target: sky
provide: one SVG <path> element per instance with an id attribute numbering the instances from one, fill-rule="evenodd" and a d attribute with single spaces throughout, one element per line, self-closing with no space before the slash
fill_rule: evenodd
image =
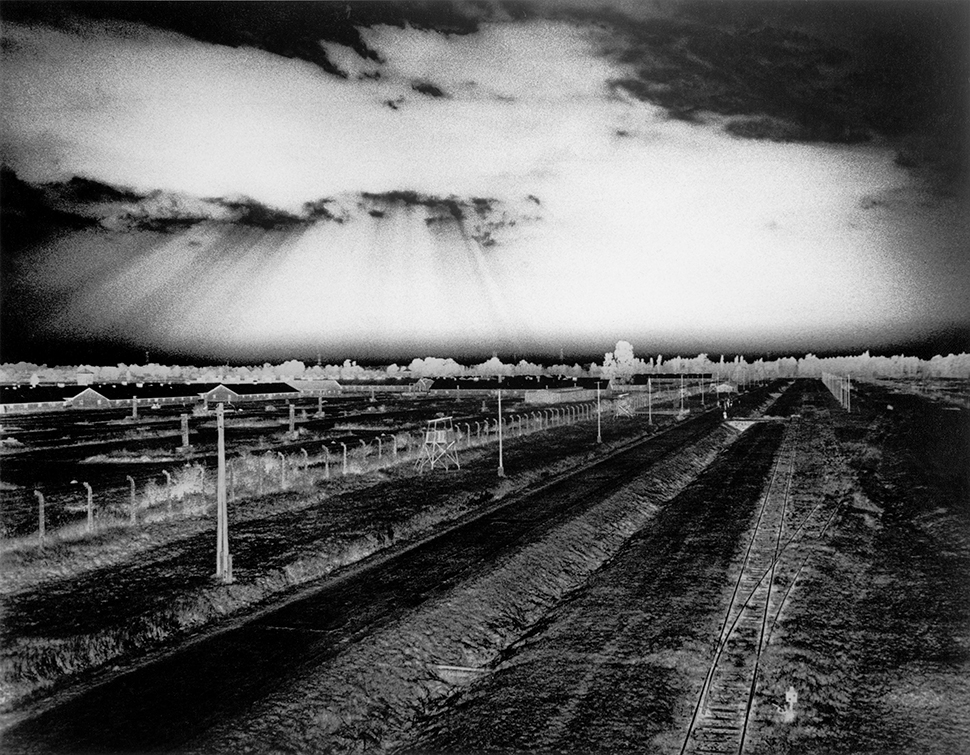
<path id="1" fill-rule="evenodd" d="M 967 213 L 968 3 L 927 0 L 760 2 L 2 3 L 2 279 L 0 361 L 113 363 L 149 353 L 153 361 L 240 362 L 316 357 L 390 362 L 426 355 L 543 357 L 601 354 L 622 338 L 642 353 L 934 353 L 970 349 L 970 218 Z"/>

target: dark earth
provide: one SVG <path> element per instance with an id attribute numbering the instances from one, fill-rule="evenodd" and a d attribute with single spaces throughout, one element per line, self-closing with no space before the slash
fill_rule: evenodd
<path id="1" fill-rule="evenodd" d="M 412 752 L 680 752 L 756 510 L 781 441 L 798 426 L 790 492 L 794 501 L 820 506 L 831 524 L 793 550 L 800 571 L 787 590 L 762 657 L 745 752 L 966 752 L 970 734 L 970 463 L 970 413 L 882 387 L 860 386 L 848 415 L 817 380 L 755 390 L 731 410 L 735 417 L 767 417 L 745 428 L 725 426 L 715 410 L 651 433 L 642 418 L 608 423 L 606 451 L 590 445 L 589 426 L 565 427 L 508 443 L 506 468 L 533 470 L 524 485 L 496 490 L 493 450 L 482 450 L 460 473 L 421 481 L 395 476 L 289 512 L 239 522 L 232 531 L 239 564 L 242 583 L 223 590 L 256 590 L 265 602 L 233 601 L 207 585 L 212 559 L 210 533 L 175 540 L 138 564 L 113 566 L 4 597 L 4 643 L 51 643 L 145 620 L 185 595 L 208 591 L 231 617 L 223 632 L 172 628 L 159 642 L 133 641 L 106 663 L 37 690 L 9 713 L 2 741 L 4 752 L 270 752 L 393 750 Z M 368 518 L 396 522 L 364 561 L 281 590 L 255 589 L 271 564 L 284 568 L 330 539 L 367 531 Z M 433 526 L 406 532 L 402 525 L 416 511 L 452 504 L 465 490 L 463 502 Z M 786 716 L 786 691 L 798 693 Z"/>

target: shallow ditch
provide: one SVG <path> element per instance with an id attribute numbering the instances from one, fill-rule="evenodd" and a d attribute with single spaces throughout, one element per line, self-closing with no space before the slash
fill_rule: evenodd
<path id="1" fill-rule="evenodd" d="M 648 469 L 599 504 L 492 563 L 483 564 L 474 574 L 359 642 L 338 657 L 276 691 L 242 716 L 225 722 L 191 747 L 196 752 L 285 751 L 349 752 L 372 746 L 383 748 L 404 745 L 415 722 L 443 700 L 488 675 L 501 654 L 621 550 L 630 537 L 649 526 L 659 510 L 692 482 L 738 435 L 720 427 L 709 436 Z"/>
<path id="2" fill-rule="evenodd" d="M 725 578 L 781 441 L 782 427 L 763 423 L 748 430 L 706 470 L 659 511 L 654 521 L 633 536 L 618 554 L 569 599 L 550 613 L 501 656 L 493 675 L 436 708 L 421 722 L 415 737 L 400 748 L 406 752 L 620 752 L 678 751 L 679 744 L 664 739 L 689 713 L 689 691 L 699 688 L 711 649 L 709 629 L 719 623 Z"/>

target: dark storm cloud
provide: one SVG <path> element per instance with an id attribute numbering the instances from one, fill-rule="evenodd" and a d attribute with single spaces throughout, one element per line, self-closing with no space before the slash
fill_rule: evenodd
<path id="1" fill-rule="evenodd" d="M 411 85 L 413 90 L 433 98 L 446 98 L 447 94 L 440 88 L 428 82 L 416 82 Z"/>
<path id="2" fill-rule="evenodd" d="M 535 208 L 540 201 L 531 195 L 524 200 L 521 207 L 512 207 L 497 199 L 484 197 L 459 198 L 454 196 L 442 197 L 427 195 L 412 191 L 393 191 L 380 193 L 363 193 L 361 206 L 374 218 L 383 218 L 402 208 L 422 208 L 426 215 L 424 223 L 432 231 L 449 229 L 456 227 L 462 235 L 476 242 L 484 249 L 500 245 L 502 232 L 512 229 L 521 223 L 530 224 L 541 219 Z"/>
<path id="3" fill-rule="evenodd" d="M 688 2 L 677 5 L 675 15 L 615 25 L 620 34 L 607 55 L 632 67 L 636 74 L 615 84 L 636 97 L 666 107 L 674 117 L 691 119 L 703 111 L 729 117 L 725 129 L 738 137 L 784 141 L 853 143 L 877 136 L 891 139 L 899 152 L 898 164 L 919 171 L 939 188 L 950 189 L 966 180 L 970 67 L 968 63 L 966 39 L 970 29 L 970 3 L 932 0 L 925 2 Z"/>
<path id="4" fill-rule="evenodd" d="M 0 169 L 0 244 L 4 250 L 0 260 L 9 260 L 12 253 L 38 242 L 53 233 L 80 229 L 97 224 L 95 219 L 88 218 L 71 211 L 52 206 L 47 195 L 42 189 L 28 184 L 19 179 L 14 171 L 3 165 Z"/>
<path id="5" fill-rule="evenodd" d="M 32 185 L 20 180 L 12 170 L 3 167 L 3 228 L 12 246 L 21 247 L 58 230 L 77 229 L 97 224 L 109 230 L 122 232 L 143 230 L 166 233 L 175 233 L 202 223 L 233 225 L 272 231 L 294 230 L 322 222 L 344 223 L 352 218 L 343 202 L 328 197 L 305 203 L 298 215 L 247 198 L 196 198 L 159 191 L 144 194 L 81 177 L 62 182 Z M 513 227 L 519 219 L 536 219 L 534 212 L 516 214 L 495 198 L 475 197 L 467 198 L 434 196 L 408 190 L 378 193 L 361 192 L 357 200 L 357 207 L 372 218 L 383 218 L 398 208 L 421 207 L 427 215 L 424 222 L 429 226 L 451 221 L 466 225 L 470 236 L 486 246 L 495 245 L 494 233 L 500 228 Z M 529 196 L 530 203 L 538 204 L 539 199 Z"/>
<path id="6" fill-rule="evenodd" d="M 710 113 L 726 118 L 725 129 L 736 137 L 788 142 L 856 143 L 877 137 L 890 139 L 898 152 L 897 163 L 916 172 L 945 194 L 966 188 L 970 130 L 970 67 L 967 40 L 970 35 L 970 4 L 959 0 L 775 0 L 766 3 L 760 0 L 687 0 L 665 3 L 577 0 L 560 3 L 503 3 L 519 17 L 538 15 L 588 23 L 605 31 L 602 54 L 628 68 L 630 74 L 612 82 L 616 90 L 666 109 L 671 118 L 692 122 Z"/>
<path id="7" fill-rule="evenodd" d="M 345 3 L 329 2 L 42 2 L 4 2 L 4 16 L 17 21 L 38 21 L 54 25 L 71 24 L 71 17 L 80 16 L 95 20 L 116 20 L 140 23 L 180 33 L 203 42 L 232 47 L 249 46 L 289 58 L 296 58 L 312 62 L 330 74 L 342 77 L 348 75 L 331 61 L 320 44 L 321 40 L 335 42 L 353 49 L 363 58 L 379 61 L 380 57 L 361 37 L 359 29 L 379 25 L 435 30 L 451 34 L 467 34 L 476 31 L 481 9 L 472 4 L 441 2 L 389 2 L 370 1 Z"/>
<path id="8" fill-rule="evenodd" d="M 193 198 L 157 190 L 146 194 L 76 176 L 67 181 L 33 185 L 19 179 L 14 171 L 4 165 L 1 212 L 5 248 L 22 247 L 52 233 L 97 225 L 116 231 L 144 230 L 174 233 L 206 221 L 272 230 L 286 230 L 322 221 L 344 222 L 344 217 L 328 207 L 333 200 L 324 199 L 304 204 L 302 213 L 298 215 L 269 206 L 249 198 Z"/>
<path id="9" fill-rule="evenodd" d="M 969 91 L 966 36 L 970 33 L 970 4 L 957 0 L 832 0 L 828 2 L 689 0 L 670 3 L 587 2 L 411 2 L 287 3 L 160 2 L 140 3 L 4 3 L 6 18 L 66 25 L 75 16 L 143 23 L 217 45 L 254 47 L 285 57 L 303 59 L 340 78 L 349 75 L 328 57 L 321 41 L 335 42 L 353 49 L 360 57 L 380 64 L 380 53 L 369 46 L 359 30 L 377 25 L 423 29 L 462 35 L 476 32 L 482 22 L 556 18 L 604 29 L 603 54 L 630 72 L 612 82 L 615 89 L 665 108 L 673 118 L 691 121 L 710 113 L 726 117 L 725 130 L 741 138 L 799 142 L 855 143 L 877 136 L 893 138 L 901 165 L 929 177 L 940 188 L 951 188 L 966 180 Z M 446 98 L 448 92 L 432 81 L 414 81 L 411 89 L 432 98 Z M 387 107 L 397 110 L 402 101 L 388 98 Z"/>
<path id="10" fill-rule="evenodd" d="M 363 192 L 361 195 L 365 201 L 381 206 L 392 207 L 396 205 L 407 207 L 415 207 L 419 206 L 427 208 L 433 211 L 442 211 L 452 216 L 456 219 L 464 218 L 463 206 L 467 207 L 465 202 L 454 197 L 440 197 L 422 194 L 411 190 L 396 190 L 382 193 Z"/>

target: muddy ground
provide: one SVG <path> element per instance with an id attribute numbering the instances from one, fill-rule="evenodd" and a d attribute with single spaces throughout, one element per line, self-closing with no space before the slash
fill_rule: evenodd
<path id="1" fill-rule="evenodd" d="M 549 429 L 521 438 L 506 438 L 504 480 L 495 475 L 495 444 L 460 451 L 463 469 L 415 477 L 411 464 L 364 475 L 330 480 L 315 490 L 301 490 L 248 499 L 231 508 L 230 539 L 236 583 L 226 587 L 213 583 L 214 533 L 211 512 L 189 519 L 149 524 L 141 528 L 106 530 L 86 539 L 5 553 L 2 678 L 5 712 L 15 714 L 33 701 L 81 681 L 88 672 L 135 662 L 146 653 L 175 644 L 205 628 L 383 550 L 427 536 L 455 521 L 487 509 L 508 498 L 658 430 L 639 419 L 606 420 L 603 444 L 595 444 L 595 422 Z M 717 419 L 709 416 L 701 421 L 712 427 Z M 657 419 L 670 425 L 669 416 Z"/>
<path id="2" fill-rule="evenodd" d="M 626 461 L 611 474 L 582 477 L 598 493 L 561 506 L 555 496 L 487 521 L 502 549 L 472 554 L 480 539 L 472 529 L 445 554 L 426 550 L 427 577 L 410 576 L 388 561 L 386 574 L 336 592 L 315 588 L 278 611 L 263 612 L 222 645 L 199 643 L 156 664 L 155 676 L 123 675 L 4 733 L 4 746 L 27 752 L 113 751 L 278 752 L 394 750 L 404 752 L 680 752 L 759 499 L 781 439 L 797 425 L 800 449 L 791 490 L 802 506 L 818 504 L 832 523 L 822 535 L 793 549 L 801 563 L 766 644 L 746 753 L 970 752 L 970 708 L 970 420 L 968 414 L 873 386 L 860 387 L 848 416 L 817 381 L 798 381 L 767 410 L 784 421 L 756 423 L 739 433 L 709 415 L 704 431 Z M 371 536 L 377 550 L 430 533 L 444 522 L 517 497 L 515 485 L 541 487 L 551 471 L 597 454 L 585 427 L 554 430 L 540 449 L 535 435 L 509 447 L 506 465 L 524 476 L 498 489 L 490 463 L 406 495 L 407 484 L 392 478 L 347 494 L 346 508 L 329 500 L 328 515 L 289 511 L 271 539 L 254 521 L 249 547 L 283 572 L 303 563 L 307 580 L 315 576 L 320 535 L 334 515 L 353 536 Z M 161 557 L 155 581 L 137 582 L 141 615 L 194 590 L 210 594 L 208 550 L 193 556 L 188 537 L 174 563 Z M 106 625 L 79 602 L 67 617 L 46 616 L 26 602 L 20 604 L 19 638 L 37 628 L 46 644 L 54 637 L 45 621 L 76 638 L 78 621 Z M 212 600 L 212 619 L 256 605 L 262 572 L 248 576 L 235 606 L 231 587 Z M 169 682 L 188 668 L 213 670 L 208 688 L 186 678 L 189 700 Z M 620 421 L 605 433 L 614 446 L 636 436 L 635 421 Z M 404 522 L 458 500 L 447 516 L 409 529 Z M 216 678 L 219 665 L 251 664 L 229 687 Z M 192 584 L 178 582 L 170 563 L 196 564 Z M 129 621 L 117 597 L 103 603 L 115 624 Z M 101 593 L 93 580 L 77 594 L 90 605 Z M 116 657 L 129 664 L 148 648 L 128 647 Z M 161 642 L 182 641 L 192 625 L 174 628 Z M 126 694 L 149 701 L 140 708 L 118 704 Z M 504 539 L 501 529 L 525 526 L 520 536 Z M 157 586 L 172 583 L 178 590 L 155 597 Z M 791 689 L 798 699 L 785 708 Z"/>
<path id="3" fill-rule="evenodd" d="M 970 464 L 969 418 L 912 396 L 889 395 L 884 389 L 862 390 L 853 415 L 846 415 L 818 384 L 793 407 L 805 429 L 792 487 L 793 497 L 815 498 L 834 518 L 824 537 L 799 548 L 804 567 L 790 592 L 764 654 L 746 753 L 970 753 Z M 399 749 L 406 752 L 681 752 L 691 711 L 711 657 L 746 522 L 752 514 L 764 455 L 745 457 L 746 443 L 738 442 L 564 604 L 553 610 L 477 682 L 428 713 L 415 736 Z M 747 445 L 766 444 L 778 429 L 761 426 L 747 431 Z M 790 707 L 786 695 L 792 689 L 798 697 Z M 789 406 L 799 393 L 788 392 Z"/>

